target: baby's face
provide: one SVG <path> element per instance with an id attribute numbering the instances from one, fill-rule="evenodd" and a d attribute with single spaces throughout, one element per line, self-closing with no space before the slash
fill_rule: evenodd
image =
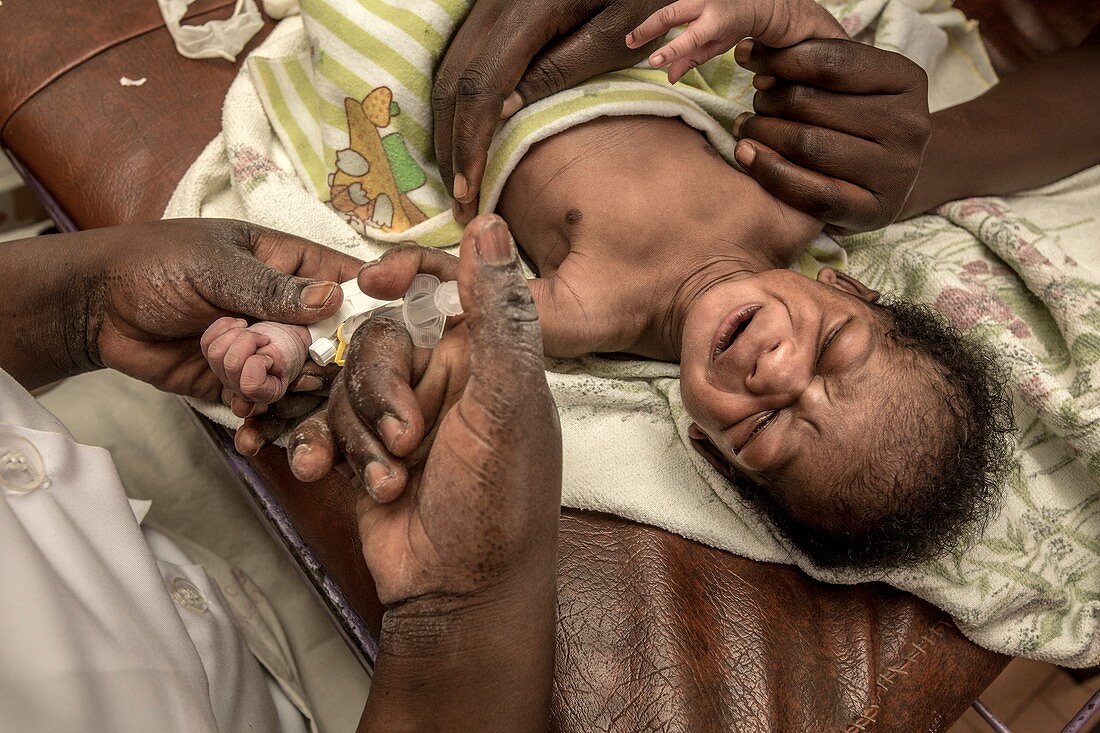
<path id="1" fill-rule="evenodd" d="M 681 387 L 685 406 L 696 422 L 691 436 L 719 462 L 723 460 L 752 477 L 771 483 L 777 478 L 799 495 L 780 497 L 799 513 L 826 509 L 831 498 L 815 487 L 837 486 L 857 466 L 865 466 L 870 435 L 892 421 L 882 413 L 902 402 L 924 399 L 925 380 L 906 379 L 913 363 L 904 350 L 892 345 L 869 305 L 878 295 L 856 282 L 825 269 L 816 281 L 787 270 L 771 270 L 743 280 L 716 285 L 695 303 L 685 324 L 681 355 Z"/>

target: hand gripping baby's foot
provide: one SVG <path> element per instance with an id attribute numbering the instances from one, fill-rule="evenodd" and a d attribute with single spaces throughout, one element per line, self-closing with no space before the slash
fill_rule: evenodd
<path id="1" fill-rule="evenodd" d="M 214 322 L 201 337 L 200 345 L 211 369 L 227 389 L 250 402 L 265 405 L 278 401 L 301 372 L 306 360 L 311 339 L 307 328 L 271 322 L 261 322 L 249 326 L 244 320 L 226 317 Z M 235 412 L 240 401 L 234 400 Z"/>

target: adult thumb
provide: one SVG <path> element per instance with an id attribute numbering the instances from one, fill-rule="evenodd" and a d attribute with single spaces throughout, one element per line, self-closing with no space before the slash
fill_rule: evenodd
<path id="1" fill-rule="evenodd" d="M 629 49 L 623 41 L 626 31 L 621 29 L 608 14 L 604 13 L 584 25 L 534 59 L 522 77 L 514 93 L 505 101 L 503 117 L 508 117 L 522 107 L 571 88 L 597 75 L 628 68 L 647 56 L 656 46 L 656 40 L 638 49 Z"/>
<path id="2" fill-rule="evenodd" d="M 470 334 L 471 377 L 466 396 L 495 415 L 514 414 L 514 407 L 530 399 L 534 390 L 546 389 L 541 331 L 535 304 L 523 273 L 519 258 L 506 223 L 497 215 L 483 215 L 474 219 L 465 231 L 460 250 L 459 289 Z"/>
<path id="3" fill-rule="evenodd" d="M 219 290 L 215 305 L 229 312 L 256 319 L 296 325 L 307 325 L 324 319 L 335 313 L 342 302 L 343 295 L 339 283 L 296 276 L 281 272 L 259 261 L 248 253 L 242 253 L 237 263 L 239 274 L 234 276 L 236 286 Z"/>

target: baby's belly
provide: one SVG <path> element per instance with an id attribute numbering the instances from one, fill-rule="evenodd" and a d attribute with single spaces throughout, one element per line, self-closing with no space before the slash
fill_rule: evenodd
<path id="1" fill-rule="evenodd" d="M 719 165 L 727 174 L 734 171 L 708 144 L 702 134 L 675 117 L 603 117 L 569 129 L 533 146 L 508 178 L 498 207 L 524 252 L 540 272 L 555 268 L 579 239 L 608 243 L 637 239 L 647 240 L 655 233 L 677 226 L 677 219 L 691 217 L 692 202 L 699 202 L 700 174 Z"/>

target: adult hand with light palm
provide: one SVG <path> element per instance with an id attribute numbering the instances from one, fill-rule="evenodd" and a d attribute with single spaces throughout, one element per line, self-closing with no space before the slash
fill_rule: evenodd
<path id="1" fill-rule="evenodd" d="M 466 315 L 433 351 L 415 350 L 401 325 L 382 319 L 367 323 L 354 334 L 346 367 L 336 380 L 327 411 L 309 419 L 293 433 L 289 446 L 293 471 L 302 479 L 320 478 L 330 469 L 336 454 L 342 452 L 367 489 L 356 506 L 364 557 L 387 610 L 373 685 L 361 729 L 411 730 L 440 725 L 457 730 L 547 730 L 554 657 L 556 555 L 561 483 L 561 438 L 556 412 L 544 374 L 541 336 L 534 304 L 506 225 L 496 216 L 475 219 L 463 239 L 457 278 Z"/>

